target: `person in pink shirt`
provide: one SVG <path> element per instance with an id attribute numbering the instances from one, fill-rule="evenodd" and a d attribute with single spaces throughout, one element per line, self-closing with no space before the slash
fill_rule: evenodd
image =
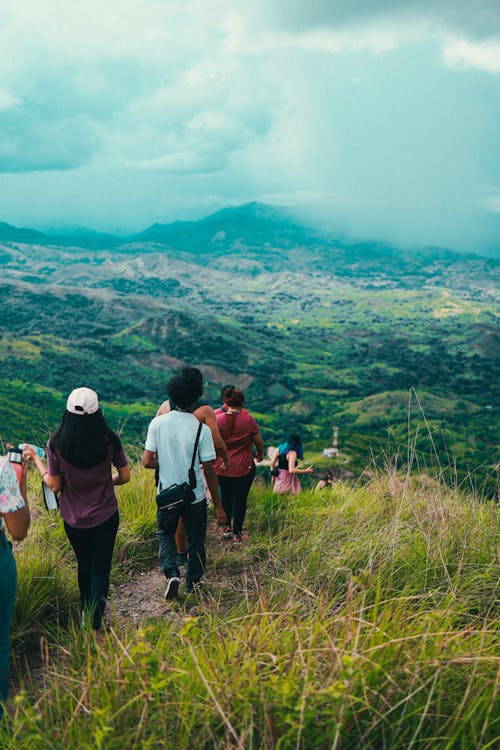
<path id="1" fill-rule="evenodd" d="M 229 460 L 228 464 L 224 463 L 220 457 L 215 461 L 215 470 L 217 474 L 222 504 L 227 517 L 227 524 L 221 528 L 224 538 L 241 541 L 243 524 L 246 512 L 248 494 L 256 472 L 253 452 L 254 446 L 256 450 L 255 458 L 259 463 L 263 457 L 264 446 L 259 428 L 254 418 L 244 408 L 244 393 L 230 385 L 223 393 L 224 407 L 216 412 L 217 426 L 227 449 Z"/>

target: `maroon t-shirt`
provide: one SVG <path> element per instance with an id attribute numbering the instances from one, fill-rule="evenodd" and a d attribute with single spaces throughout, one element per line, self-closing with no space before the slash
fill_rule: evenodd
<path id="1" fill-rule="evenodd" d="M 63 484 L 59 501 L 61 515 L 65 522 L 71 526 L 78 528 L 92 528 L 108 520 L 118 509 L 112 478 L 112 464 L 118 469 L 127 465 L 127 459 L 122 447 L 116 452 L 110 443 L 108 449 L 106 460 L 90 468 L 80 468 L 75 466 L 62 457 L 58 449 L 53 452 L 47 442 L 46 450 L 48 462 L 48 471 L 50 475 L 63 475 Z"/>
<path id="2" fill-rule="evenodd" d="M 235 477 L 247 475 L 254 464 L 252 435 L 257 434 L 259 430 L 257 423 L 244 408 L 240 413 L 233 413 L 221 411 L 216 412 L 217 425 L 227 449 L 229 460 L 229 466 L 224 468 L 222 459 L 218 457 L 214 465 L 216 473 L 221 476 L 228 476 Z"/>

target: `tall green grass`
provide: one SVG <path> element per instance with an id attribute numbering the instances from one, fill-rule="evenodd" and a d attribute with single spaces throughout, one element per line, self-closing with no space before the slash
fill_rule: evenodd
<path id="1" fill-rule="evenodd" d="M 25 674 L 24 687 L 9 705 L 11 733 L 0 729 L 0 747 L 59 748 L 330 748 L 485 750 L 496 747 L 500 739 L 500 672 L 498 586 L 498 509 L 448 489 L 426 477 L 405 477 L 389 471 L 361 488 L 340 483 L 328 491 L 279 498 L 260 485 L 252 490 L 248 518 L 250 541 L 240 549 L 210 548 L 207 576 L 210 594 L 201 600 L 186 599 L 172 606 L 174 617 L 144 623 L 141 627 L 110 625 L 102 645 L 87 631 L 62 624 L 53 627 L 45 645 L 42 669 L 34 681 Z M 137 469 L 131 483 L 120 490 L 122 521 L 115 574 L 134 565 L 144 566 L 153 554 L 154 509 L 150 477 Z M 47 533 L 32 538 L 32 545 L 53 544 L 60 550 L 61 577 L 52 579 L 51 600 L 72 602 L 73 561 L 66 553 L 58 524 L 43 518 Z M 39 618 L 53 621 L 53 610 L 39 607 Z M 19 556 L 21 589 L 28 561 Z M 17 650 L 22 647 L 26 634 L 17 636 Z"/>

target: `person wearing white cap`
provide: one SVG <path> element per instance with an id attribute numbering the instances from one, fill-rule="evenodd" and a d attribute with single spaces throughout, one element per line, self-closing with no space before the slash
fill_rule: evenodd
<path id="1" fill-rule="evenodd" d="M 59 506 L 67 536 L 75 552 L 78 564 L 78 580 L 82 610 L 91 617 L 92 626 L 97 632 L 100 628 L 108 592 L 112 557 L 119 521 L 118 506 L 113 486 L 127 483 L 130 478 L 129 466 L 118 435 L 109 428 L 100 410 L 97 393 L 87 387 L 80 387 L 70 393 L 60 426 L 48 441 L 46 449 L 48 461 L 47 469 L 34 450 L 29 453 L 37 467 L 45 484 L 54 492 L 60 492 Z M 111 472 L 114 465 L 116 472 Z"/>

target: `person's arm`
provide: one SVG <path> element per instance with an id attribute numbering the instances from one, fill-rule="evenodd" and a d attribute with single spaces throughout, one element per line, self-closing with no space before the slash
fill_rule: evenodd
<path id="1" fill-rule="evenodd" d="M 297 467 L 297 455 L 296 451 L 290 450 L 287 457 L 288 461 L 288 469 L 289 473 L 294 474 L 308 474 L 313 472 L 314 468 L 313 466 L 307 467 L 302 469 Z"/>
<path id="2" fill-rule="evenodd" d="M 168 413 L 171 411 L 170 406 L 170 402 L 171 401 L 167 400 L 162 403 L 157 411 L 156 416 L 160 416 L 164 414 Z"/>
<path id="3" fill-rule="evenodd" d="M 116 467 L 117 470 L 116 473 L 113 473 L 113 485 L 122 485 L 128 483 L 130 480 L 130 469 L 127 463 L 126 465 L 120 467 Z"/>
<path id="4" fill-rule="evenodd" d="M 29 445 L 23 452 L 23 456 L 33 461 L 39 473 L 44 484 L 55 493 L 59 492 L 62 489 L 63 483 L 62 475 L 58 474 L 51 475 L 40 457 L 39 457 L 37 452 Z"/>
<path id="5" fill-rule="evenodd" d="M 213 467 L 212 461 L 203 461 L 202 464 L 206 481 L 211 494 L 214 505 L 214 509 L 217 520 L 220 524 L 224 524 L 227 519 L 220 499 L 218 485 L 217 476 Z"/>
<path id="6" fill-rule="evenodd" d="M 229 459 L 226 446 L 223 440 L 218 427 L 215 411 L 209 405 L 203 405 L 193 412 L 197 419 L 205 423 L 209 428 L 211 432 L 217 456 L 221 457 L 226 467 L 229 463 Z"/>
<path id="7" fill-rule="evenodd" d="M 26 503 L 25 506 L 19 510 L 8 513 L 2 516 L 4 520 L 8 532 L 15 541 L 21 541 L 26 537 L 30 522 L 30 513 L 28 505 Z"/>
<path id="8" fill-rule="evenodd" d="M 157 453 L 157 432 L 156 428 L 157 422 L 157 417 L 149 425 L 146 439 L 145 448 L 142 460 L 142 464 L 144 468 L 149 468 L 155 470 L 159 468 Z"/>
<path id="9" fill-rule="evenodd" d="M 270 468 L 269 466 L 271 481 L 271 485 L 274 486 L 275 480 L 276 478 L 273 472 L 277 462 L 279 459 L 279 451 L 280 450 L 276 449 L 271 459 L 270 464 Z"/>
<path id="10" fill-rule="evenodd" d="M 151 451 L 149 450 L 145 450 L 143 455 L 142 464 L 144 468 L 157 469 L 159 465 L 156 452 Z"/>
<path id="11" fill-rule="evenodd" d="M 25 460 L 22 466 L 22 472 L 20 484 L 20 492 L 25 504 L 21 509 L 4 514 L 1 514 L 9 534 L 15 541 L 21 541 L 26 537 L 30 522 L 30 514 L 26 488 L 26 478 L 29 458 L 25 456 Z"/>
<path id="12" fill-rule="evenodd" d="M 256 433 L 251 435 L 252 441 L 256 448 L 256 453 L 255 458 L 257 462 L 261 462 L 263 459 L 264 449 L 264 445 L 260 430 Z"/>

